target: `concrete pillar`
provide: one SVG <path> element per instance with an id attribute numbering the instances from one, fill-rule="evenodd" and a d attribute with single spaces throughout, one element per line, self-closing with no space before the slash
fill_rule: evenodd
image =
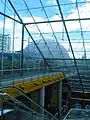
<path id="1" fill-rule="evenodd" d="M 59 120 L 61 120 L 61 115 L 62 103 L 62 80 L 61 80 L 57 83 L 58 85 L 57 84 L 58 88 L 58 112 Z"/>
<path id="2" fill-rule="evenodd" d="M 42 87 L 40 90 L 40 104 L 44 109 L 45 99 L 45 87 Z M 40 113 L 43 114 L 44 114 L 44 112 L 42 108 L 40 108 Z"/>

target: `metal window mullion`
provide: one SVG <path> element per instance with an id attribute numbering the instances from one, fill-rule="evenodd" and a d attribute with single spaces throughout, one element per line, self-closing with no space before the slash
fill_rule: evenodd
<path id="1" fill-rule="evenodd" d="M 14 63 L 13 59 L 14 61 L 14 44 L 15 32 L 15 20 L 13 23 L 13 40 L 12 53 L 12 70 L 13 82 L 14 85 L 14 75 L 13 77 L 14 74 L 13 73 Z M 15 11 L 14 13 L 14 19 L 15 17 Z"/>
<path id="2" fill-rule="evenodd" d="M 80 19 L 80 13 L 79 12 L 77 0 L 76 1 L 76 6 L 78 13 L 80 26 L 82 39 L 83 41 L 83 45 L 85 58 L 86 58 L 86 52 L 84 40 L 84 35 L 83 34 L 82 27 Z"/>
<path id="3" fill-rule="evenodd" d="M 70 31 L 67 33 L 79 33 L 81 31 L 78 30 L 76 31 Z M 53 32 L 42 32 L 42 34 L 51 34 Z M 60 33 L 64 33 L 62 34 L 66 33 L 64 31 L 62 32 L 54 32 L 58 34 Z M 82 32 L 85 32 L 83 33 L 88 32 L 89 34 L 90 30 L 86 31 L 86 30 Z M 34 35 L 40 34 L 38 33 L 31 33 Z M 74 40 L 74 42 L 75 42 L 75 41 Z M 89 43 L 90 43 L 90 42 L 89 41 Z"/>
<path id="4" fill-rule="evenodd" d="M 64 59 L 63 53 L 59 44 L 56 36 L 52 27 L 51 23 L 49 23 L 49 19 L 45 9 L 41 0 L 40 1 L 40 2 L 44 11 L 45 15 L 46 15 L 47 19 L 52 31 L 54 37 L 59 48 L 60 52 L 62 55 L 63 59 Z M 67 64 L 66 61 L 63 60 L 66 66 L 67 69 L 70 70 L 67 68 Z M 69 71 L 69 73 L 71 77 L 71 73 Z M 65 74 L 63 70 L 64 76 Z M 65 77 L 66 77 L 66 76 L 65 75 Z"/>
<path id="5" fill-rule="evenodd" d="M 29 67 L 30 62 L 29 64 L 30 61 L 30 58 L 29 53 L 27 58 L 28 64 L 28 69 Z M 28 37 L 28 54 L 29 52 L 29 35 Z M 28 70 L 28 74 L 30 72 L 29 68 Z"/>
<path id="6" fill-rule="evenodd" d="M 81 21 L 79 20 L 81 32 L 81 34 L 83 42 L 84 54 L 85 60 L 87 58 L 86 55 L 86 50 L 85 45 L 83 32 L 82 28 Z M 77 0 L 76 1 L 76 6 L 78 13 L 79 18 L 80 20 L 80 15 L 78 7 L 78 3 Z M 87 69 L 89 68 L 88 67 L 87 60 L 84 61 L 86 61 Z M 88 72 L 88 70 L 86 71 Z"/>
<path id="7" fill-rule="evenodd" d="M 48 66 L 48 61 L 47 63 L 46 59 L 39 48 L 32 36 L 26 26 L 25 27 L 25 28 L 30 37 L 39 51 L 41 55 L 45 61 L 45 62 Z M 9 0 L 8 1 L 13 9 L 17 16 L 21 22 L 21 23 L 25 25 L 22 20 L 21 18 L 14 7 L 11 1 Z M 52 71 L 51 68 L 50 70 Z"/>
<path id="8" fill-rule="evenodd" d="M 61 3 L 61 6 L 73 5 L 77 4 L 75 2 L 72 2 L 68 3 Z M 50 5 L 45 5 L 44 7 L 47 8 L 53 7 L 57 7 L 57 5 L 52 5 L 54 4 Z M 42 7 L 38 6 L 39 7 L 29 7 L 29 9 L 33 10 L 37 9 L 41 9 Z M 84 1 L 82 2 L 78 1 L 79 5 L 80 4 L 90 3 L 90 1 Z M 23 11 L 28 9 L 18 9 L 20 10 L 16 10 L 19 11 Z"/>
<path id="9" fill-rule="evenodd" d="M 53 58 L 53 55 L 51 51 L 44 38 L 37 24 L 35 24 L 41 36 L 43 40 L 49 51 L 49 52 Z M 35 23 L 36 22 L 30 10 L 29 9 L 27 4 L 26 4 L 25 0 L 23 0 L 24 3 L 28 11 L 32 18 L 34 22 Z"/>
<path id="10" fill-rule="evenodd" d="M 4 16 L 3 23 L 3 29 L 2 42 L 2 57 L 1 62 L 2 60 L 1 64 L 1 68 L 2 72 L 1 72 L 3 76 L 3 58 L 4 46 L 4 40 L 5 28 L 5 16 Z M 6 0 L 4 2 L 4 14 L 6 13 Z"/>
<path id="11" fill-rule="evenodd" d="M 79 71 L 75 57 L 72 46 L 69 36 L 66 25 L 64 19 L 61 9 L 60 4 L 58 0 L 56 0 L 58 7 L 59 11 L 61 15 L 62 20 L 66 33 L 69 43 L 72 53 L 74 60 L 74 61 L 76 68 L 79 78 L 81 84 L 83 95 L 84 93 L 84 89 L 80 75 Z"/>
<path id="12" fill-rule="evenodd" d="M 8 18 L 17 22 L 21 24 L 21 22 L 9 16 L 4 13 L 0 12 L 0 15 L 4 16 Z"/>
<path id="13" fill-rule="evenodd" d="M 84 20 L 87 21 L 85 20 L 90 20 L 90 18 L 82 18 L 78 19 L 80 18 L 76 18 L 74 19 L 66 19 L 64 20 L 65 22 L 72 21 Z M 38 22 L 29 22 L 31 23 L 27 22 L 29 23 L 24 23 L 25 25 L 38 24 L 48 23 L 48 21 L 42 21 Z M 62 20 L 50 20 L 49 23 L 52 23 L 63 22 Z"/>
<path id="14" fill-rule="evenodd" d="M 21 63 L 20 67 L 21 73 L 21 77 L 23 74 L 23 63 L 24 59 L 23 61 L 24 57 L 23 52 L 24 40 L 24 25 L 22 23 L 22 33 L 21 46 Z"/>

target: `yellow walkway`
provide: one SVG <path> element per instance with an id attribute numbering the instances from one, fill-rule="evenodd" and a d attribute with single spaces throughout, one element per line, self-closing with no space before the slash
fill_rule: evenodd
<path id="1" fill-rule="evenodd" d="M 34 91 L 41 88 L 41 87 L 50 85 L 51 84 L 52 84 L 64 79 L 64 75 L 62 74 L 57 74 L 50 76 L 40 77 L 38 80 L 38 78 L 28 81 L 30 80 L 24 81 L 26 82 L 21 82 L 14 85 L 16 87 L 20 89 L 25 93 L 30 93 L 28 92 Z M 19 94 L 14 88 L 7 88 L 9 89 L 4 89 L 3 92 L 7 93 L 15 97 L 20 95 Z"/>

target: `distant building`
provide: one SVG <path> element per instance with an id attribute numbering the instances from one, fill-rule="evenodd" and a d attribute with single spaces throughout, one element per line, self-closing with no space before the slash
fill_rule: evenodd
<path id="1" fill-rule="evenodd" d="M 38 40 L 43 42 L 40 44 L 37 43 L 39 48 L 43 54 L 45 58 L 53 58 L 54 57 L 55 58 L 59 58 L 63 59 L 64 58 L 68 58 L 66 59 L 70 58 L 70 57 L 67 50 L 63 47 L 65 46 L 62 46 L 59 42 L 59 48 L 55 40 L 51 39 L 45 39 L 45 40 L 47 44 L 47 46 L 46 46 L 44 42 L 40 39 L 41 40 Z M 29 43 L 29 44 L 24 50 L 24 56 L 25 56 L 31 59 L 31 58 L 35 59 L 33 58 L 42 58 L 42 57 L 39 51 L 36 47 L 34 43 L 32 42 L 33 43 Z M 51 54 L 49 51 L 47 47 L 48 46 L 50 48 L 51 52 Z M 52 56 L 51 55 L 52 52 Z"/>
<path id="2" fill-rule="evenodd" d="M 83 54 L 82 59 L 86 59 L 86 52 L 84 52 L 84 56 Z"/>
<path id="3" fill-rule="evenodd" d="M 4 38 L 2 34 L 0 34 L 0 53 L 1 53 L 3 49 L 3 53 L 10 53 L 11 43 L 11 38 L 9 34 L 5 35 L 4 34 Z M 3 43 L 3 47 L 2 45 Z M 3 41 L 3 42 L 2 43 L 2 41 Z"/>

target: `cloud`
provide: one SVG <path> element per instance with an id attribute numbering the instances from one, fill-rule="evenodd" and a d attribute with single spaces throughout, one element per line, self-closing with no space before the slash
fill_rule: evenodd
<path id="1" fill-rule="evenodd" d="M 22 30 L 22 26 L 19 24 L 15 22 L 15 26 L 14 39 L 14 50 L 20 50 L 21 48 L 21 38 Z M 11 48 L 10 46 L 12 52 L 13 40 L 13 29 L 14 21 L 8 18 L 6 18 L 5 21 L 5 29 L 4 34 L 10 34 L 11 40 Z M 3 21 L 0 21 L 0 30 L 1 30 L 0 34 L 2 34 L 3 30 L 3 24 L 4 26 Z"/>
<path id="2" fill-rule="evenodd" d="M 57 4 L 56 0 L 48 0 L 47 3 L 47 4 L 52 5 L 50 4 L 56 5 L 57 5 Z"/>
<path id="3" fill-rule="evenodd" d="M 84 6 L 79 7 L 80 18 L 90 18 L 90 11 L 89 13 L 90 4 L 86 3 L 88 4 L 82 5 Z M 71 31 L 80 29 L 80 26 L 79 21 L 73 21 L 75 22 L 69 21 L 71 22 L 66 22 L 68 30 Z M 73 13 L 66 17 L 68 18 L 65 19 L 75 19 L 79 18 L 78 15 L 77 9 L 72 9 L 71 12 Z M 89 28 L 90 24 L 90 21 L 89 20 L 85 21 L 83 21 L 85 20 L 81 21 L 82 27 L 82 29 L 87 31 L 88 30 L 90 30 L 90 26 Z M 88 28 L 89 29 L 87 29 L 87 28 Z"/>
<path id="4" fill-rule="evenodd" d="M 79 7 L 80 15 L 81 18 L 86 18 L 90 17 L 90 15 L 88 11 L 88 10 L 90 7 L 90 5 L 88 4 L 85 5 L 81 7 Z M 80 29 L 80 25 L 79 21 L 73 21 L 75 22 L 71 21 L 70 22 L 66 22 L 67 27 L 68 31 L 72 31 Z M 43 32 L 52 32 L 49 24 L 38 24 L 39 29 Z M 62 31 L 62 27 L 63 27 L 62 23 L 51 23 L 52 27 L 53 28 L 55 32 L 61 32 Z M 78 18 L 78 14 L 77 9 L 71 9 L 72 14 L 71 14 L 64 18 L 67 19 L 74 19 Z M 37 28 L 36 25 L 29 25 L 27 26 L 30 32 L 34 32 L 39 33 Z M 55 15 L 50 18 L 48 19 L 51 20 L 60 20 L 61 19 L 60 15 Z M 34 16 L 34 18 L 36 22 L 41 21 L 46 21 L 46 19 L 44 18 Z M 32 18 L 30 17 L 26 17 L 22 19 L 24 20 L 22 21 L 27 22 L 34 22 Z M 82 24 L 83 29 L 87 28 L 89 25 L 89 21 L 86 22 L 84 21 L 81 22 Z"/>
<path id="5" fill-rule="evenodd" d="M 79 0 L 79 2 L 84 2 L 86 0 Z M 71 0 L 72 2 L 76 2 L 76 0 Z M 90 1 L 90 0 L 88 0 L 86 1 Z"/>
<path id="6" fill-rule="evenodd" d="M 42 24 L 38 24 L 38 26 L 41 32 L 43 33 L 47 33 L 52 32 L 51 28 L 49 23 L 44 23 Z M 58 23 L 60 22 L 56 23 L 51 23 L 52 27 L 55 32 L 61 32 L 62 30 L 62 23 Z M 37 29 L 36 25 L 27 25 L 27 27 L 30 32 L 34 32 L 39 33 L 38 29 Z M 35 21 L 38 22 L 47 21 L 47 19 L 38 17 L 34 17 Z M 48 19 L 51 20 L 60 20 L 60 18 L 61 20 L 60 15 L 55 15 L 50 18 Z M 23 21 L 28 22 L 26 23 L 31 22 L 35 22 L 29 17 L 25 17 L 27 18 L 23 18 Z M 30 22 L 30 20 L 31 20 L 31 21 Z"/>
<path id="7" fill-rule="evenodd" d="M 21 42 L 22 26 L 20 24 L 16 23 L 15 30 L 15 38 L 16 38 L 14 43 L 15 47 L 14 46 L 15 50 L 20 50 L 21 48 Z M 79 6 L 80 16 L 82 18 L 88 18 L 90 17 L 90 13 L 88 11 L 90 7 L 90 4 L 86 3 L 88 4 L 82 5 L 84 6 Z M 68 31 L 73 31 L 80 30 L 80 25 L 79 21 L 69 21 L 71 22 L 66 22 L 66 24 Z M 38 29 L 37 29 L 36 25 L 28 25 L 27 27 L 30 32 L 33 36 L 35 40 L 37 40 L 41 39 L 40 33 L 39 35 L 33 35 L 33 33 L 39 33 Z M 38 26 L 41 32 L 44 33 L 49 33 L 53 31 L 51 29 L 49 23 L 47 25 L 47 23 L 45 24 L 38 24 Z M 11 35 L 12 41 L 13 39 L 12 35 L 13 27 L 13 21 L 9 19 L 6 19 L 6 24 L 5 29 L 6 27 L 6 33 L 8 30 Z M 64 25 L 60 22 L 61 23 L 51 23 L 52 27 L 55 32 L 62 32 L 63 26 Z M 64 16 L 66 20 L 67 19 L 71 19 L 78 18 L 78 14 L 76 9 L 71 9 L 71 11 L 72 13 L 67 16 L 68 17 Z M 83 30 L 88 31 L 86 30 L 90 30 L 90 21 L 81 21 L 82 26 Z M 77 49 L 78 50 L 82 50 L 83 47 L 81 42 L 81 44 L 72 43 L 73 48 Z M 22 17 L 24 22 L 26 23 L 29 22 L 34 22 L 32 18 L 30 17 Z M 61 20 L 61 16 L 59 15 L 55 15 L 48 19 L 51 20 Z M 46 21 L 46 18 L 45 18 L 34 16 L 34 18 L 36 22 L 41 21 Z M 69 44 L 62 41 L 61 41 L 60 45 L 61 44 L 68 50 L 69 48 Z M 43 36 L 46 38 L 50 38 L 48 39 L 52 40 L 52 35 L 48 34 Z M 79 53 L 78 51 L 77 55 L 75 51 L 76 58 L 77 57 L 82 57 L 83 53 Z M 87 50 L 89 50 L 90 52 L 89 44 L 85 43 Z M 1 20 L 0 22 L 0 28 L 4 27 L 3 26 L 3 22 Z M 27 34 L 25 31 L 25 38 L 23 39 L 28 40 Z M 25 43 L 24 41 L 24 48 L 25 48 L 27 44 L 27 40 Z M 61 37 L 60 35 L 57 37 Z M 72 41 L 74 40 L 72 39 L 71 39 Z M 89 54 L 88 56 L 90 56 Z M 89 39 L 88 40 L 89 42 Z"/>

